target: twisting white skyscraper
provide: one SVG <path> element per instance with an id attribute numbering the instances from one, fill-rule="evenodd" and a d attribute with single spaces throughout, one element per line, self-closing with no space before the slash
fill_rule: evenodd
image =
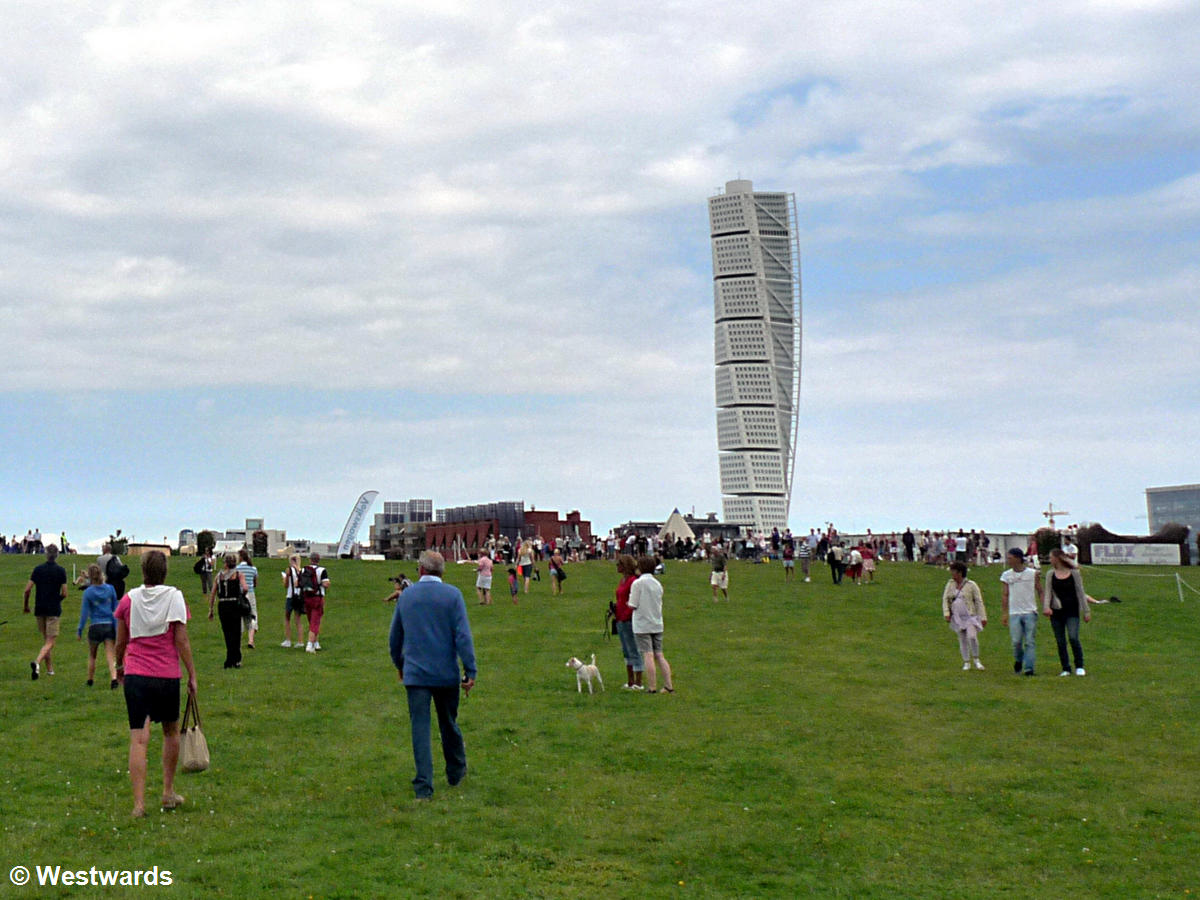
<path id="1" fill-rule="evenodd" d="M 712 246 L 715 316 L 715 378 L 720 474 L 724 520 L 766 531 L 787 526 L 795 461 L 800 383 L 801 326 L 800 258 L 794 193 L 755 192 L 749 180 L 727 181 L 725 192 L 708 199 Z"/>

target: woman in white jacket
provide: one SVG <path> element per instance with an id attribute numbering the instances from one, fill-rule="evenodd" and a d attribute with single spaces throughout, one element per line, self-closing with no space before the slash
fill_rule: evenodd
<path id="1" fill-rule="evenodd" d="M 951 579 L 947 583 L 943 592 L 942 609 L 944 617 L 958 637 L 964 672 L 974 664 L 975 669 L 984 670 L 979 649 L 978 634 L 987 624 L 987 616 L 981 592 L 977 584 L 966 578 L 968 566 L 956 560 L 950 564 Z"/>

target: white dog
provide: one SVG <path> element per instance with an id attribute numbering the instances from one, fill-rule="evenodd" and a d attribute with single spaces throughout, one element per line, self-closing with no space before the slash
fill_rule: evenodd
<path id="1" fill-rule="evenodd" d="M 585 664 L 579 659 L 572 657 L 567 661 L 566 666 L 575 670 L 577 681 L 577 691 L 582 693 L 582 685 L 585 679 L 588 685 L 589 694 L 593 693 L 592 682 L 593 678 L 598 682 L 603 692 L 604 684 L 598 668 L 595 664 L 595 654 L 591 655 L 591 664 Z"/>

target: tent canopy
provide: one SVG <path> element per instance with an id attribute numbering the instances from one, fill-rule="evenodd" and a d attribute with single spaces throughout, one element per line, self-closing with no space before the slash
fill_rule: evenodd
<path id="1" fill-rule="evenodd" d="M 673 539 L 680 539 L 684 540 L 695 539 L 695 533 L 684 519 L 677 507 L 668 518 L 657 536 L 659 540 L 665 539 L 666 535 L 670 534 Z"/>

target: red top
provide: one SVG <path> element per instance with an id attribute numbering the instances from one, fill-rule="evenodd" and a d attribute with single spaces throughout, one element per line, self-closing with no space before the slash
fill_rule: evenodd
<path id="1" fill-rule="evenodd" d="M 180 660 L 174 639 L 174 629 L 182 623 L 172 622 L 163 634 L 149 637 L 131 638 L 127 646 L 124 661 L 124 673 L 148 677 L 181 679 Z M 123 622 L 129 628 L 131 599 L 127 593 L 120 601 L 115 612 L 115 617 Z"/>
<path id="2" fill-rule="evenodd" d="M 616 612 L 615 617 L 618 622 L 627 622 L 632 620 L 633 614 L 633 609 L 628 605 L 630 597 L 631 587 L 636 580 L 636 576 L 630 575 L 625 578 L 616 589 Z"/>

